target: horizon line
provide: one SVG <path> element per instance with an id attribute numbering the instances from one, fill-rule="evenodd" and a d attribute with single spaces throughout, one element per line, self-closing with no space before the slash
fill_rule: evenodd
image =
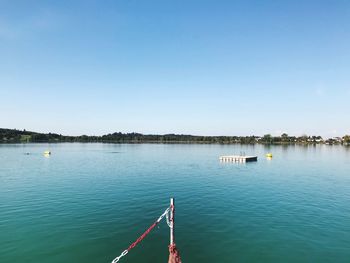
<path id="1" fill-rule="evenodd" d="M 63 136 L 77 137 L 82 136 L 90 136 L 101 137 L 105 135 L 117 133 L 126 134 L 138 134 L 147 136 L 148 135 L 155 135 L 159 136 L 172 135 L 196 136 L 205 137 L 263 137 L 267 135 L 269 135 L 272 137 L 280 137 L 284 134 L 285 134 L 289 137 L 296 137 L 296 138 L 305 136 L 312 137 L 314 136 L 323 138 L 324 140 L 324 136 L 319 135 L 315 134 L 310 135 L 305 133 L 298 136 L 296 135 L 292 135 L 285 132 L 279 135 L 273 135 L 270 133 L 266 133 L 262 135 L 208 135 L 189 134 L 185 133 L 166 133 L 162 134 L 156 133 L 143 133 L 134 131 L 130 132 L 124 132 L 118 131 L 110 132 L 100 135 L 83 134 L 77 135 L 68 135 L 60 133 L 54 132 L 42 132 L 24 129 L 10 128 L 0 128 L 1 131 L 1 129 L 8 130 L 15 130 L 25 132 L 29 132 L 45 134 L 57 134 Z M 350 134 L 345 134 L 341 136 L 337 136 L 327 137 L 328 139 L 333 138 L 344 138 L 342 137 L 347 136 Z"/>

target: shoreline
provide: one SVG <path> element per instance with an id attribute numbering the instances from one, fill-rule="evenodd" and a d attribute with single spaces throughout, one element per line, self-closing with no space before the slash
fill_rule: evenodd
<path id="1" fill-rule="evenodd" d="M 85 144 L 95 144 L 99 143 L 104 144 L 179 144 L 183 145 L 187 144 L 208 145 L 253 145 L 276 146 L 315 146 L 319 145 L 334 146 L 339 146 L 350 147 L 350 144 L 338 143 L 332 143 L 334 144 L 326 143 L 298 143 L 300 142 L 292 143 L 263 143 L 259 142 L 253 143 L 245 143 L 235 142 L 231 143 L 227 142 L 199 142 L 177 141 L 168 141 L 164 142 L 160 141 L 144 141 L 140 142 L 134 141 L 42 141 L 26 142 L 16 141 L 14 142 L 0 142 L 0 145 L 4 145 L 19 144 L 23 145 L 26 144 L 61 144 L 65 143 L 72 144 L 76 143 Z"/>
<path id="2" fill-rule="evenodd" d="M 181 144 L 243 144 L 254 145 L 252 144 L 275 145 L 315 145 L 319 144 L 332 145 L 350 145 L 350 135 L 345 135 L 342 137 L 336 137 L 324 139 L 320 136 L 311 135 L 291 136 L 285 133 L 279 136 L 274 136 L 267 134 L 260 136 L 253 135 L 247 136 L 208 136 L 181 134 L 165 134 L 161 135 L 155 134 L 127 133 L 116 132 L 98 136 L 90 136 L 86 135 L 74 136 L 65 135 L 54 133 L 40 133 L 31 131 L 12 129 L 8 129 L 0 128 L 0 143 L 53 143 L 72 142 L 91 143 L 95 142 L 104 143 L 161 143 L 172 144 L 176 143 Z"/>

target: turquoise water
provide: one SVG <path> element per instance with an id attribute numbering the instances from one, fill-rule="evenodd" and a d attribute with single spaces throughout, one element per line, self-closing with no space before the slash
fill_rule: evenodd
<path id="1" fill-rule="evenodd" d="M 143 144 L 139 145 L 117 144 L 21 144 L 15 145 L 0 145 L 0 263 L 22 262 L 33 263 L 83 262 L 100 263 L 109 262 L 141 234 L 167 208 L 170 196 L 176 197 L 176 240 L 184 262 L 350 262 L 350 148 L 334 146 L 276 146 L 268 148 L 263 146 L 177 145 Z M 167 262 L 167 247 L 169 239 L 169 229 L 163 221 L 145 240 L 119 262 Z M 259 155 L 258 162 L 244 164 L 220 163 L 217 158 L 221 155 L 242 152 Z M 53 154 L 48 159 L 41 154 L 49 148 Z M 274 154 L 273 160 L 267 160 L 264 156 L 267 151 Z"/>

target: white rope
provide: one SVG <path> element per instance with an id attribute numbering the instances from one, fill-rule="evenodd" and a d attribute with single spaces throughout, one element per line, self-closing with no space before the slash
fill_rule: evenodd
<path id="1" fill-rule="evenodd" d="M 169 216 L 170 216 L 168 212 L 166 215 L 166 219 L 167 225 L 170 227 L 168 228 L 173 228 L 173 222 L 170 222 Z"/>
<path id="2" fill-rule="evenodd" d="M 121 256 L 116 257 L 112 262 L 113 263 L 115 263 L 119 261 L 120 259 L 121 258 L 127 254 L 128 252 L 128 250 L 124 250 L 120 255 Z"/>
<path id="3" fill-rule="evenodd" d="M 159 223 L 164 217 L 165 215 L 168 219 L 168 214 L 170 210 L 170 207 L 168 207 L 164 212 L 157 220 L 156 222 Z"/>

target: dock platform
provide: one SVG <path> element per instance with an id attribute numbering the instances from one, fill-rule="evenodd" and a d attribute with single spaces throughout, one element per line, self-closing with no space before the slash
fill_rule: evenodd
<path id="1" fill-rule="evenodd" d="M 222 156 L 219 158 L 221 162 L 252 162 L 257 161 L 257 156 L 246 156 L 233 155 L 229 156 Z"/>

